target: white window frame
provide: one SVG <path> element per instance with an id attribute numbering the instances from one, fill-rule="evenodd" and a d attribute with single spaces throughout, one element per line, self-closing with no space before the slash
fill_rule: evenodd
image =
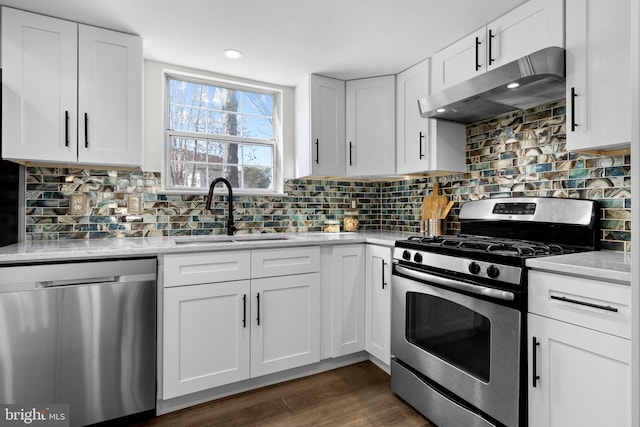
<path id="1" fill-rule="evenodd" d="M 162 97 L 163 107 L 163 123 L 164 135 L 162 169 L 162 193 L 169 194 L 208 194 L 208 188 L 182 187 L 173 187 L 169 186 L 170 167 L 169 163 L 170 159 L 169 150 L 171 136 L 186 137 L 196 139 L 247 143 L 273 146 L 274 155 L 273 164 L 273 189 L 259 189 L 233 188 L 234 194 L 245 195 L 282 195 L 284 191 L 283 164 L 283 91 L 278 88 L 258 83 L 254 84 L 244 82 L 230 78 L 218 78 L 203 74 L 188 73 L 180 71 L 165 70 L 163 74 L 164 93 Z M 236 136 L 226 136 L 170 130 L 169 125 L 170 121 L 169 100 L 169 82 L 171 78 L 209 85 L 221 86 L 246 91 L 258 92 L 272 95 L 274 100 L 272 111 L 272 118 L 274 126 L 274 141 Z M 215 192 L 222 192 L 224 186 L 218 186 Z"/>

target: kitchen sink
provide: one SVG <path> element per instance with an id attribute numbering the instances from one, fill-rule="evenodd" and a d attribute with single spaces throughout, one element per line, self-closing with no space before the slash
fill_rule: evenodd
<path id="1" fill-rule="evenodd" d="M 287 237 L 279 236 L 247 235 L 240 235 L 238 236 L 227 236 L 191 237 L 187 237 L 174 240 L 175 245 L 190 245 L 213 244 L 235 243 L 254 242 L 284 241 L 290 239 Z"/>

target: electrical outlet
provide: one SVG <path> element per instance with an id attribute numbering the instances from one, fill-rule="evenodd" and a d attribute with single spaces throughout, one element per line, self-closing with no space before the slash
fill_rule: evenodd
<path id="1" fill-rule="evenodd" d="M 128 213 L 131 214 L 137 214 L 141 213 L 142 209 L 142 196 L 139 194 L 130 194 L 128 197 Z"/>
<path id="2" fill-rule="evenodd" d="M 87 211 L 87 198 L 86 194 L 81 193 L 77 193 L 70 196 L 70 203 L 69 210 L 71 215 L 86 215 Z"/>

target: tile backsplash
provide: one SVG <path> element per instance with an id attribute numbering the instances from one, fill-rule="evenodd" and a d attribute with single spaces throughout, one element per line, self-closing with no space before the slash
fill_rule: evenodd
<path id="1" fill-rule="evenodd" d="M 448 233 L 456 233 L 459 228 L 456 212 L 464 201 L 490 197 L 525 196 L 547 196 L 595 199 L 601 203 L 602 248 L 618 250 L 630 250 L 631 176 L 630 154 L 603 156 L 566 152 L 565 147 L 565 103 L 559 102 L 508 114 L 467 126 L 467 172 L 439 177 L 419 177 L 386 181 L 291 179 L 285 181 L 285 196 L 234 196 L 234 219 L 239 233 L 320 231 L 326 219 L 342 219 L 352 200 L 357 200 L 361 229 L 379 229 L 418 232 L 422 199 L 431 192 L 434 182 L 439 182 L 443 193 L 456 202 L 448 221 Z M 226 197 L 219 197 L 214 210 L 206 211 L 204 195 L 160 194 L 160 173 L 33 167 L 28 167 L 26 179 L 27 240 L 45 240 L 210 234 L 226 232 Z M 87 196 L 86 215 L 73 215 L 70 211 L 70 194 L 83 193 Z M 142 213 L 130 214 L 127 206 L 129 194 L 142 194 Z"/>

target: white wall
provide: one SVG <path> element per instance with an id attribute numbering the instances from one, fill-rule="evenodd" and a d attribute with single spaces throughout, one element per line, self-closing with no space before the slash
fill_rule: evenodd
<path id="1" fill-rule="evenodd" d="M 144 152 L 143 171 L 158 172 L 162 170 L 164 138 L 164 119 L 165 109 L 164 100 L 166 87 L 165 82 L 165 73 L 170 72 L 179 73 L 185 75 L 195 75 L 209 77 L 216 79 L 238 82 L 252 86 L 273 88 L 282 92 L 282 105 L 284 122 L 283 131 L 283 150 L 279 166 L 282 176 L 289 178 L 294 176 L 294 88 L 235 78 L 206 71 L 192 69 L 170 64 L 145 60 L 144 65 Z"/>

